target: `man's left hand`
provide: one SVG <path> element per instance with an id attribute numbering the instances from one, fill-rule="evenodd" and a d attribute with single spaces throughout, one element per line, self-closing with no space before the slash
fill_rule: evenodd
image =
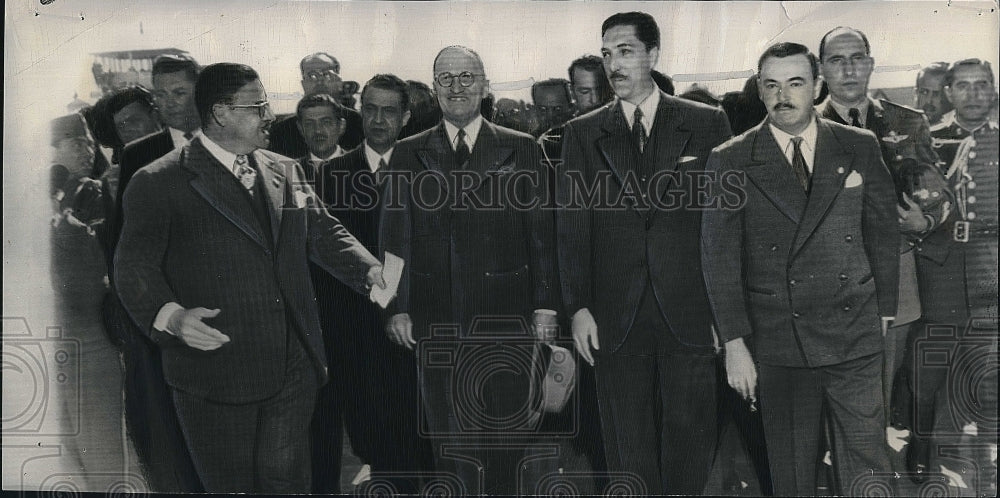
<path id="1" fill-rule="evenodd" d="M 908 195 L 904 193 L 903 196 L 907 206 L 906 208 L 897 205 L 900 226 L 900 230 L 904 232 L 924 232 L 930 228 L 928 219 L 924 216 L 919 205 Z"/>

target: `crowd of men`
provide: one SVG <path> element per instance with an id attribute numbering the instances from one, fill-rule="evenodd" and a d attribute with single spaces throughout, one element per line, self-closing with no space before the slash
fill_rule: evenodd
<path id="1" fill-rule="evenodd" d="M 425 492 L 429 482 L 445 482 L 459 494 L 541 493 L 580 455 L 591 491 L 627 476 L 630 494 L 702 494 L 717 456 L 720 426 L 738 424 L 764 495 L 852 494 L 901 486 L 899 474 L 919 483 L 936 475 L 935 434 L 945 426 L 976 434 L 996 451 L 996 368 L 957 364 L 959 357 L 995 357 L 997 350 L 997 143 L 995 75 L 989 63 L 974 59 L 928 65 L 917 75 L 913 108 L 868 96 L 874 49 L 861 31 L 839 26 L 821 37 L 818 56 L 801 43 L 781 42 L 767 48 L 743 90 L 718 97 L 696 87 L 675 98 L 672 80 L 655 71 L 663 47 L 655 19 L 643 12 L 615 13 L 602 24 L 600 53 L 572 60 L 566 78 L 535 82 L 530 105 L 492 97 L 483 61 L 470 47 L 447 46 L 434 58 L 432 86 L 379 73 L 359 88 L 341 80 L 338 59 L 319 51 L 300 63 L 304 96 L 291 116 L 275 117 L 257 71 L 245 65 L 223 62 L 202 67 L 188 56 L 162 55 L 152 66 L 152 87 L 116 89 L 87 110 L 52 122 L 53 279 L 62 321 L 119 349 L 125 371 L 106 372 L 106 355 L 83 358 L 84 369 L 101 367 L 107 383 L 85 382 L 83 398 L 105 400 L 114 413 L 115 378 L 123 375 L 127 431 L 152 491 L 339 493 L 345 430 L 352 451 L 365 465 L 354 484 L 373 478 L 401 493 Z M 555 328 L 581 359 L 570 403 L 540 408 L 536 400 L 557 392 L 532 373 L 543 343 L 556 355 Z M 405 261 L 395 298 L 384 310 L 369 295 L 387 286 L 382 268 L 392 254 Z M 885 432 L 889 426 L 911 430 L 904 466 L 892 462 Z M 985 459 L 974 486 L 996 492 L 995 464 Z M 940 396 L 972 391 L 971 402 L 942 414 Z M 928 342 L 947 348 L 944 363 L 927 360 Z M 109 420 L 94 440 L 115 437 Z M 93 141 L 114 151 L 108 165 Z"/>

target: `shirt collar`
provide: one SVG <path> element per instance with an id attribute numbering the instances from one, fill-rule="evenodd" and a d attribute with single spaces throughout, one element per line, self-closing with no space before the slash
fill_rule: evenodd
<path id="1" fill-rule="evenodd" d="M 838 103 L 830 96 L 829 102 L 843 121 L 850 125 L 851 121 L 849 114 L 851 107 L 845 106 Z M 866 126 L 867 116 L 868 109 L 870 105 L 870 101 L 867 97 L 862 104 L 853 107 L 858 109 L 859 113 L 859 120 L 862 126 Z"/>
<path id="2" fill-rule="evenodd" d="M 816 147 L 818 128 L 815 116 L 810 122 L 806 129 L 798 135 L 790 135 L 777 127 L 769 121 L 768 125 L 780 148 L 791 163 L 794 153 L 794 147 L 791 140 L 796 136 L 803 138 L 801 151 L 811 172 L 812 169 L 813 159 Z"/>
<path id="3" fill-rule="evenodd" d="M 202 134 L 199 138 L 202 144 L 208 152 L 232 174 L 237 176 L 237 173 L 234 168 L 237 157 L 237 155 L 224 149 L 219 145 L 213 141 L 206 135 Z"/>
<path id="4" fill-rule="evenodd" d="M 654 84 L 654 88 L 650 95 L 645 98 L 638 106 L 623 99 L 619 99 L 621 103 L 627 125 L 631 129 L 633 122 L 633 118 L 636 106 L 643 112 L 642 122 L 646 128 L 647 135 L 651 131 L 660 99 L 660 92 Z"/>
<path id="5" fill-rule="evenodd" d="M 321 158 L 310 152 L 309 157 L 310 162 L 317 163 L 315 162 L 323 163 L 327 162 L 337 157 L 343 156 L 344 152 L 340 145 L 337 145 L 335 150 L 329 157 L 325 158 Z"/>
<path id="6" fill-rule="evenodd" d="M 175 148 L 177 148 L 189 143 L 189 140 L 184 137 L 185 132 L 175 128 L 169 127 L 168 126 L 168 130 Z M 197 129 L 191 132 L 192 140 L 196 137 L 200 135 L 201 129 Z"/>
<path id="7" fill-rule="evenodd" d="M 366 158 L 370 169 L 374 172 L 378 170 L 379 166 L 379 161 L 382 160 L 388 165 L 394 148 L 388 149 L 384 154 L 380 154 L 370 147 L 366 140 L 363 145 Z"/>
<path id="8" fill-rule="evenodd" d="M 465 132 L 465 140 L 471 153 L 473 149 L 481 127 L 483 123 L 483 117 L 480 115 L 475 117 L 472 121 L 463 128 Z M 451 123 L 447 120 L 443 120 L 448 138 L 453 150 L 457 147 L 457 141 L 458 127 Z"/>

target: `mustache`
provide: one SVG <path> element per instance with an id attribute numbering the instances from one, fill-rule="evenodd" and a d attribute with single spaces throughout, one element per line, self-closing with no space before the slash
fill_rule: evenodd
<path id="1" fill-rule="evenodd" d="M 773 106 L 773 110 L 778 110 L 787 109 L 792 110 L 797 109 L 797 107 L 790 103 L 778 103 Z"/>
<path id="2" fill-rule="evenodd" d="M 622 73 L 618 71 L 614 71 L 609 75 L 609 79 L 620 78 L 626 78 L 626 76 Z"/>

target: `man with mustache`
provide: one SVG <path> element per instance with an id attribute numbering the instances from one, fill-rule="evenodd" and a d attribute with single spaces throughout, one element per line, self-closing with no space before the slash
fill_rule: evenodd
<path id="1" fill-rule="evenodd" d="M 345 83 L 340 76 L 340 63 L 335 57 L 324 52 L 318 52 L 304 57 L 300 62 L 301 81 L 304 97 L 320 94 L 330 95 L 343 104 L 339 99 L 343 96 Z M 271 128 L 271 140 L 268 149 L 284 156 L 297 158 L 308 154 L 308 147 L 298 126 L 297 114 L 279 117 Z M 350 150 L 358 146 L 364 137 L 360 115 L 353 109 L 344 106 L 346 124 L 338 143 L 346 150 Z"/>
<path id="2" fill-rule="evenodd" d="M 878 138 L 883 161 L 893 175 L 896 185 L 900 239 L 900 265 L 898 311 L 885 337 L 886 351 L 883 382 L 885 406 L 890 407 L 895 378 L 901 364 L 909 330 L 921 315 L 921 310 L 915 264 L 915 243 L 921 236 L 936 227 L 945 215 L 945 200 L 948 196 L 946 184 L 936 165 L 938 158 L 931 145 L 930 129 L 927 120 L 919 111 L 881 99 L 877 100 L 868 96 L 869 82 L 875 66 L 868 40 L 864 33 L 849 27 L 838 27 L 828 32 L 821 40 L 819 48 L 820 71 L 829 88 L 829 99 L 819 107 L 822 117 L 838 123 L 871 130 Z M 889 418 L 895 425 L 907 425 L 901 403 L 897 403 Z M 904 390 L 906 383 L 897 384 Z"/>
<path id="3" fill-rule="evenodd" d="M 711 313 L 701 273 L 699 245 L 701 210 L 691 205 L 668 210 L 662 202 L 667 181 L 652 181 L 674 171 L 683 183 L 670 189 L 692 189 L 690 172 L 702 171 L 711 149 L 730 138 L 729 122 L 721 110 L 669 96 L 656 88 L 651 73 L 660 56 L 660 33 L 655 20 L 644 12 L 630 12 L 611 15 L 601 26 L 604 69 L 618 98 L 614 103 L 566 123 L 563 133 L 562 166 L 558 176 L 560 209 L 557 213 L 559 259 L 565 309 L 572 320 L 572 333 L 577 351 L 595 370 L 600 416 L 609 471 L 634 473 L 642 487 L 635 494 L 701 494 L 706 483 L 717 440 L 716 407 L 716 363 Z M 585 185 L 601 185 L 609 194 L 613 208 L 574 201 L 574 178 L 582 179 Z"/>
<path id="4" fill-rule="evenodd" d="M 950 112 L 953 108 L 945 96 L 944 87 L 944 81 L 949 65 L 944 62 L 935 62 L 919 70 L 914 91 L 914 106 L 923 111 L 931 126 L 938 124 L 944 115 Z"/>
<path id="5" fill-rule="evenodd" d="M 274 118 L 258 74 L 245 64 L 221 63 L 204 68 L 194 88 L 203 132 L 190 143 L 137 172 L 125 194 L 125 219 L 116 257 L 116 287 L 124 306 L 146 336 L 160 347 L 164 373 L 194 466 L 207 493 L 308 493 L 310 489 L 309 427 L 317 390 L 328 378 L 326 358 L 307 262 L 311 259 L 358 292 L 365 293 L 375 284 L 383 286 L 380 263 L 320 204 L 296 162 L 265 150 Z"/>
<path id="6" fill-rule="evenodd" d="M 744 177 L 745 202 L 736 209 L 710 209 L 703 214 L 701 244 L 705 278 L 720 338 L 725 345 L 727 382 L 746 399 L 760 398 L 768 456 L 776 496 L 814 496 L 824 421 L 828 423 L 835 453 L 833 463 L 840 489 L 831 490 L 832 494 L 857 495 L 872 484 L 870 474 L 889 471 L 881 381 L 884 322 L 895 314 L 899 265 L 893 182 L 870 133 L 817 118 L 812 104 L 817 88 L 817 59 L 801 44 L 782 42 L 768 48 L 758 62 L 759 93 L 769 113 L 766 121 L 712 152 L 707 169 L 717 173 L 736 172 Z"/>

